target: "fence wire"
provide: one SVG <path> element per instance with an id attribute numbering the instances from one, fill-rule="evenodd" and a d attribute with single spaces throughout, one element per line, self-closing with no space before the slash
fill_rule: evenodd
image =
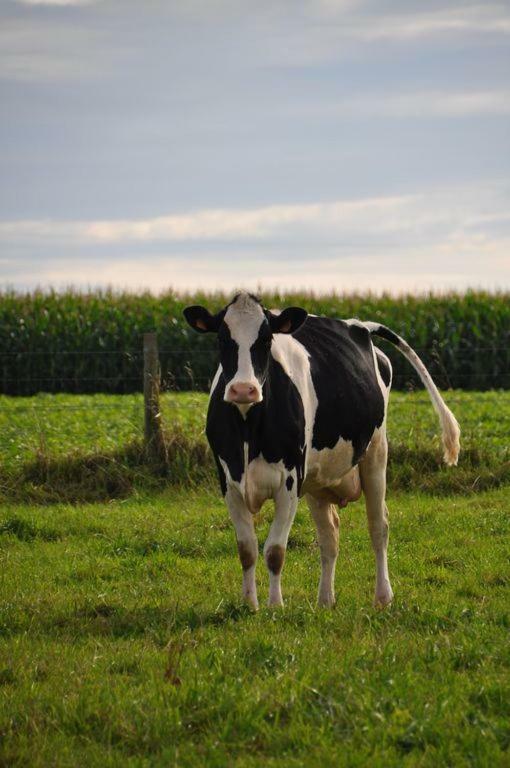
<path id="1" fill-rule="evenodd" d="M 124 395 L 143 391 L 143 349 L 63 349 L 50 352 L 37 350 L 0 350 L 0 394 L 28 396 L 44 392 L 51 393 L 88 394 L 99 393 Z M 510 349 L 503 345 L 481 345 L 475 348 L 454 350 L 433 343 L 430 347 L 415 347 L 416 352 L 421 355 L 438 387 L 442 389 L 459 389 L 485 391 L 495 388 L 510 389 Z M 162 391 L 208 391 L 218 363 L 217 350 L 197 347 L 164 347 L 159 350 Z M 399 352 L 383 344 L 381 346 L 390 358 L 394 369 L 392 385 L 395 390 L 412 391 L 424 388 L 419 378 Z M 480 356 L 486 356 L 486 365 Z"/>

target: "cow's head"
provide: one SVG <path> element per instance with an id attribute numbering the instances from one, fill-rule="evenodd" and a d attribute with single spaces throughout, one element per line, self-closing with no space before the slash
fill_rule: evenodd
<path id="1" fill-rule="evenodd" d="M 252 405 L 263 400 L 262 388 L 267 377 L 271 345 L 273 334 L 280 333 L 292 334 L 303 324 L 307 316 L 306 310 L 295 307 L 286 308 L 280 313 L 272 312 L 264 308 L 256 297 L 247 293 L 237 294 L 230 304 L 214 316 L 205 307 L 197 305 L 187 307 L 184 311 L 184 316 L 191 327 L 200 333 L 215 332 L 218 336 L 221 366 L 226 383 L 224 395 L 225 401 L 238 405 Z"/>

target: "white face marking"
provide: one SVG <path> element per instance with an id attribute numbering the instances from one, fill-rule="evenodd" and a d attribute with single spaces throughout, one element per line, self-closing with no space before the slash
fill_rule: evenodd
<path id="1" fill-rule="evenodd" d="M 225 400 L 229 388 L 235 383 L 246 383 L 254 386 L 262 401 L 262 387 L 255 374 L 251 358 L 250 349 L 258 337 L 260 328 L 265 319 L 262 307 L 247 294 L 241 294 L 234 304 L 230 306 L 225 315 L 224 322 L 228 326 L 231 337 L 238 345 L 238 368 L 231 380 L 226 383 L 225 392 Z"/>

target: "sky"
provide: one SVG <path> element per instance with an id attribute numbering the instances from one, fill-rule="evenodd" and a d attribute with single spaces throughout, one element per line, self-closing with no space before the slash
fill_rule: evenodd
<path id="1" fill-rule="evenodd" d="M 169 290 L 264 288 L 334 291 L 410 292 L 510 288 L 510 0 L 501 3 L 446 0 L 259 0 L 255 3 L 212 0 L 0 0 L 0 285 L 20 290 L 55 287 Z"/>

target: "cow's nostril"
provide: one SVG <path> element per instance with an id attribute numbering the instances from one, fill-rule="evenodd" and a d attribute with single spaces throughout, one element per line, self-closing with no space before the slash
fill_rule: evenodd
<path id="1" fill-rule="evenodd" d="M 242 382 L 240 383 L 232 384 L 229 389 L 227 399 L 240 403 L 245 403 L 257 401 L 257 386 L 247 383 Z"/>

